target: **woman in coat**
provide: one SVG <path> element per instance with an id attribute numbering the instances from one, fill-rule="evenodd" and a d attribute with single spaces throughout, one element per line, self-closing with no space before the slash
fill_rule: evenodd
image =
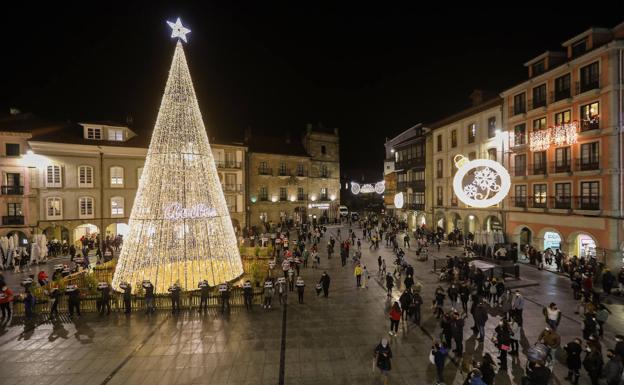
<path id="1" fill-rule="evenodd" d="M 495 341 L 496 346 L 499 350 L 500 369 L 503 371 L 507 371 L 507 351 L 509 351 L 511 342 L 510 337 L 510 328 L 505 320 L 501 320 L 499 324 L 495 329 L 496 336 Z"/>
<path id="2" fill-rule="evenodd" d="M 512 306 L 513 295 L 511 291 L 509 289 L 505 291 L 505 292 L 501 297 L 500 301 L 501 305 L 501 311 L 503 314 L 503 318 L 507 320 L 511 319 L 510 318 L 510 313 Z"/>
<path id="3" fill-rule="evenodd" d="M 384 385 L 388 385 L 388 378 L 391 367 L 392 352 L 387 339 L 383 338 L 380 343 L 376 347 L 374 352 L 375 356 L 376 366 L 380 371 L 384 379 Z"/>

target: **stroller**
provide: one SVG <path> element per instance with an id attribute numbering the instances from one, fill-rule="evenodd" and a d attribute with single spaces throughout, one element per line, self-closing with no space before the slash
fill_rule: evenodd
<path id="1" fill-rule="evenodd" d="M 525 373 L 528 378 L 534 367 L 536 362 L 540 362 L 546 366 L 550 366 L 550 348 L 544 344 L 540 343 L 536 343 L 528 349 L 526 355 L 527 359 L 527 363 L 525 369 Z"/>

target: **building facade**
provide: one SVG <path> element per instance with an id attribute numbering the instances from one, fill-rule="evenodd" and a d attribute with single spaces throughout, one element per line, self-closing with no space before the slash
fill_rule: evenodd
<path id="1" fill-rule="evenodd" d="M 624 50 L 624 23 L 612 29 L 591 29 L 563 43 L 564 52 L 547 52 L 524 64 L 528 69 L 528 80 L 502 92 L 505 129 L 509 136 L 508 168 L 512 176 L 512 185 L 507 204 L 506 232 L 509 240 L 524 245 L 529 244 L 540 250 L 547 248 L 559 248 L 567 254 L 581 257 L 594 256 L 612 267 L 621 265 L 624 242 L 622 161 L 623 157 L 622 142 L 622 57 Z"/>
<path id="2" fill-rule="evenodd" d="M 246 141 L 249 145 L 248 167 L 249 225 L 259 228 L 281 223 L 323 223 L 330 222 L 338 218 L 338 207 L 340 203 L 340 172 L 339 139 L 338 130 L 326 131 L 309 125 L 301 141 L 288 139 L 288 137 L 278 138 L 255 136 L 248 130 L 246 134 Z"/>
<path id="3" fill-rule="evenodd" d="M 99 234 L 112 236 L 127 233 L 128 221 L 140 179 L 149 144 L 149 135 L 139 135 L 126 125 L 113 122 L 90 122 L 78 124 L 64 123 L 47 123 L 32 118 L 19 135 L 10 131 L 11 127 L 3 127 L 2 138 L 7 137 L 7 143 L 13 143 L 17 137 L 24 138 L 20 145 L 20 156 L 4 156 L 2 168 L 6 183 L 16 183 L 18 179 L 11 174 L 20 172 L 20 195 L 14 194 L 3 204 L 12 227 L 3 226 L 2 235 L 11 232 L 17 222 L 25 238 L 34 233 L 45 233 L 48 239 L 73 242 L 85 235 Z M 246 226 L 245 170 L 246 147 L 241 144 L 221 144 L 211 143 L 214 158 L 235 229 L 239 230 Z M 21 199 L 20 212 L 12 202 Z M 14 123 L 15 131 L 20 131 L 20 126 Z M 17 192 L 15 187 L 6 191 Z"/>
<path id="4" fill-rule="evenodd" d="M 434 227 L 442 230 L 446 234 L 458 229 L 465 235 L 480 230 L 486 231 L 501 230 L 504 214 L 502 206 L 483 208 L 468 207 L 458 199 L 453 190 L 453 179 L 457 170 L 454 157 L 461 155 L 471 160 L 476 159 L 491 159 L 502 163 L 503 157 L 502 110 L 502 99 L 495 97 L 484 102 L 480 91 L 475 91 L 472 96 L 473 100 L 472 106 L 449 117 L 429 125 L 433 142 L 433 150 L 431 154 L 433 170 L 431 182 L 434 192 L 433 209 Z"/>

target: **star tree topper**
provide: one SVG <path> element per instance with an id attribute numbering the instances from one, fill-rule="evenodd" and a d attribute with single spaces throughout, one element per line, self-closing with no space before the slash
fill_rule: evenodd
<path id="1" fill-rule="evenodd" d="M 167 21 L 167 23 L 172 29 L 172 33 L 171 37 L 174 38 L 179 38 L 185 42 L 186 44 L 187 40 L 186 35 L 187 34 L 191 32 L 191 30 L 183 26 L 180 18 L 178 17 L 176 22 L 174 23 L 170 21 Z"/>

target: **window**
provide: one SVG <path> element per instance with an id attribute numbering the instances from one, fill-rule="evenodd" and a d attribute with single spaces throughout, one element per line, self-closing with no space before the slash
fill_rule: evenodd
<path id="1" fill-rule="evenodd" d="M 437 136 L 437 150 L 438 152 L 442 151 L 442 135 L 440 134 L 438 135 Z"/>
<path id="2" fill-rule="evenodd" d="M 60 197 L 51 197 L 46 199 L 46 219 L 50 220 L 51 219 L 62 219 L 62 201 Z"/>
<path id="3" fill-rule="evenodd" d="M 137 167 L 137 187 L 139 186 L 141 178 L 143 171 L 144 168 L 143 167 L 139 167 L 138 169 Z"/>
<path id="4" fill-rule="evenodd" d="M 571 209 L 571 183 L 555 183 L 555 209 Z"/>
<path id="5" fill-rule="evenodd" d="M 586 52 L 587 48 L 587 41 L 588 40 L 584 39 L 583 40 L 573 43 L 571 48 L 572 52 L 572 57 L 576 57 Z"/>
<path id="6" fill-rule="evenodd" d="M 540 118 L 533 120 L 533 131 L 543 130 L 547 128 L 547 122 L 546 117 L 541 117 L 543 118 Z"/>
<path id="7" fill-rule="evenodd" d="M 516 146 L 521 145 L 525 145 L 526 143 L 526 123 L 521 123 L 523 124 L 519 124 L 514 127 L 514 145 Z"/>
<path id="8" fill-rule="evenodd" d="M 327 165 L 321 165 L 320 171 L 321 177 L 326 178 L 328 177 L 328 170 Z"/>
<path id="9" fill-rule="evenodd" d="M 21 203 L 8 203 L 7 206 L 7 213 L 9 217 L 23 216 L 22 205 Z"/>
<path id="10" fill-rule="evenodd" d="M 22 195 L 24 190 L 23 189 L 23 182 L 21 173 L 10 172 L 6 172 L 3 179 L 2 184 L 3 184 L 1 192 L 4 195 Z"/>
<path id="11" fill-rule="evenodd" d="M 305 176 L 304 171 L 304 165 L 300 163 L 297 166 L 297 176 Z"/>
<path id="12" fill-rule="evenodd" d="M 581 144 L 581 149 L 580 170 L 594 170 L 598 169 L 599 165 L 599 142 L 593 142 L 589 143 Z"/>
<path id="13" fill-rule="evenodd" d="M 423 171 L 414 171 L 412 170 L 410 174 L 412 182 L 413 181 L 424 181 L 425 179 L 425 172 Z"/>
<path id="14" fill-rule="evenodd" d="M 94 217 L 94 213 L 93 209 L 94 207 L 94 199 L 91 197 L 80 197 L 79 200 L 79 218 L 92 218 Z"/>
<path id="15" fill-rule="evenodd" d="M 122 167 L 116 166 L 112 166 L 114 167 L 110 167 L 111 187 L 119 187 L 123 186 L 124 171 Z"/>
<path id="16" fill-rule="evenodd" d="M 522 93 L 514 96 L 513 115 L 517 115 L 526 112 L 526 93 Z"/>
<path id="17" fill-rule="evenodd" d="M 321 154 L 325 155 L 326 153 L 326 147 L 325 145 L 321 145 Z"/>
<path id="18" fill-rule="evenodd" d="M 111 141 L 123 141 L 123 130 L 121 129 L 109 128 L 108 131 L 108 140 Z"/>
<path id="19" fill-rule="evenodd" d="M 586 131 L 600 128 L 599 127 L 599 102 L 595 102 L 581 106 L 580 114 L 581 118 L 581 131 Z"/>
<path id="20" fill-rule="evenodd" d="M 443 159 L 438 159 L 436 163 L 436 174 L 437 178 L 443 178 Z"/>
<path id="21" fill-rule="evenodd" d="M 415 192 L 413 195 L 413 203 L 417 205 L 421 205 L 424 206 L 425 202 L 425 193 L 423 192 Z"/>
<path id="22" fill-rule="evenodd" d="M 467 127 L 467 140 L 469 144 L 473 143 L 475 142 L 476 134 L 476 125 L 474 122 Z"/>
<path id="23" fill-rule="evenodd" d="M 517 207 L 526 207 L 527 193 L 527 186 L 525 185 L 515 185 L 514 190 L 515 194 L 514 201 L 514 206 Z"/>
<path id="24" fill-rule="evenodd" d="M 78 171 L 78 187 L 83 188 L 89 188 L 93 187 L 93 167 L 89 166 L 79 166 Z"/>
<path id="25" fill-rule="evenodd" d="M 489 149 L 488 150 L 488 159 L 491 160 L 497 161 L 497 149 L 495 148 L 491 148 Z"/>
<path id="26" fill-rule="evenodd" d="M 533 153 L 533 174 L 536 175 L 542 175 L 546 174 L 546 151 L 539 151 Z"/>
<path id="27" fill-rule="evenodd" d="M 280 187 L 279 193 L 279 197 L 280 201 L 286 201 L 287 199 L 287 189 L 284 187 Z"/>
<path id="28" fill-rule="evenodd" d="M 535 108 L 546 106 L 546 83 L 541 85 L 533 88 L 532 92 L 533 96 L 532 107 Z"/>
<path id="29" fill-rule="evenodd" d="M 451 147 L 453 148 L 457 147 L 457 130 L 452 130 L 451 133 Z"/>
<path id="30" fill-rule="evenodd" d="M 20 145 L 15 143 L 7 143 L 5 144 L 6 156 L 20 156 Z"/>
<path id="31" fill-rule="evenodd" d="M 561 148 L 556 148 L 555 153 L 555 173 L 567 172 L 571 172 L 570 151 L 570 147 L 559 147 Z"/>
<path id="32" fill-rule="evenodd" d="M 496 117 L 491 117 L 489 118 L 488 119 L 488 138 L 492 138 L 495 137 L 496 133 Z"/>
<path id="33" fill-rule="evenodd" d="M 102 138 L 102 129 L 100 128 L 92 127 L 88 127 L 87 130 L 87 139 L 97 140 L 101 140 Z"/>
<path id="34" fill-rule="evenodd" d="M 525 176 L 526 174 L 526 154 L 518 154 L 520 155 L 515 155 L 515 176 Z"/>
<path id="35" fill-rule="evenodd" d="M 531 73 L 532 73 L 532 77 L 535 76 L 536 76 L 545 72 L 545 59 L 544 61 L 543 59 L 531 65 L 532 70 Z"/>
<path id="36" fill-rule="evenodd" d="M 437 206 L 442 206 L 443 204 L 443 188 L 442 186 L 438 186 L 437 189 L 436 200 Z"/>
<path id="37" fill-rule="evenodd" d="M 268 191 L 267 187 L 261 187 L 260 189 L 259 196 L 259 200 L 262 201 L 267 201 L 268 199 Z"/>
<path id="38" fill-rule="evenodd" d="M 468 155 L 469 160 L 473 160 L 476 159 L 476 152 L 472 151 L 474 152 L 469 152 Z"/>
<path id="39" fill-rule="evenodd" d="M 124 198 L 122 197 L 112 197 L 111 200 L 111 216 L 124 216 Z"/>
<path id="40" fill-rule="evenodd" d="M 533 187 L 533 207 L 536 208 L 546 208 L 547 198 L 547 185 L 545 184 L 534 184 Z"/>
<path id="41" fill-rule="evenodd" d="M 225 190 L 228 191 L 237 191 L 237 175 L 233 173 L 226 173 L 225 176 Z"/>
<path id="42" fill-rule="evenodd" d="M 266 161 L 262 161 L 259 165 L 259 174 L 262 175 L 267 175 L 271 173 L 269 169 Z"/>
<path id="43" fill-rule="evenodd" d="M 564 110 L 566 111 L 559 112 L 554 114 L 555 121 L 555 125 L 560 125 L 571 122 L 571 111 L 569 110 Z"/>
<path id="44" fill-rule="evenodd" d="M 580 71 L 580 93 L 585 92 L 589 90 L 594 89 L 599 87 L 599 66 L 597 61 L 591 64 L 581 68 Z"/>
<path id="45" fill-rule="evenodd" d="M 328 199 L 327 192 L 327 188 L 324 187 L 320 189 L 320 199 L 322 200 L 326 200 Z"/>
<path id="46" fill-rule="evenodd" d="M 286 166 L 284 162 L 280 162 L 279 169 L 279 175 L 282 176 L 286 175 Z"/>
<path id="47" fill-rule="evenodd" d="M 58 188 L 62 187 L 61 178 L 62 180 L 61 165 L 49 165 L 46 169 L 46 187 L 51 188 Z"/>
<path id="48" fill-rule="evenodd" d="M 236 195 L 225 195 L 226 202 L 228 209 L 230 213 L 234 213 L 237 212 L 237 199 Z"/>
<path id="49" fill-rule="evenodd" d="M 599 181 L 593 181 L 591 182 L 581 182 L 581 188 L 580 209 L 591 210 L 599 210 Z"/>
<path id="50" fill-rule="evenodd" d="M 297 192 L 297 200 L 301 201 L 306 200 L 305 194 L 304 192 L 304 188 L 302 187 L 298 187 Z"/>
<path id="51" fill-rule="evenodd" d="M 233 151 L 226 151 L 225 154 L 225 167 L 232 168 L 237 168 L 236 155 L 237 154 Z"/>
<path id="52" fill-rule="evenodd" d="M 555 93 L 554 95 L 555 101 L 561 100 L 567 98 L 571 96 L 571 74 L 567 74 L 562 76 L 555 79 Z"/>

